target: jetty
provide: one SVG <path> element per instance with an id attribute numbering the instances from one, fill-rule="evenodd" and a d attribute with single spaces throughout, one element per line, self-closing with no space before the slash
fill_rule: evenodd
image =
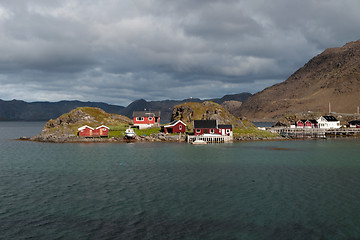
<path id="1" fill-rule="evenodd" d="M 207 143 L 222 143 L 231 142 L 233 141 L 233 137 L 231 136 L 226 136 L 218 134 L 205 134 L 201 135 L 188 135 L 187 137 L 187 141 L 188 143 L 192 143 L 197 140 L 203 141 Z"/>
<path id="2" fill-rule="evenodd" d="M 290 137 L 299 138 L 305 137 L 320 138 L 324 138 L 328 136 L 353 136 L 360 135 L 360 128 L 343 128 L 333 129 L 311 128 L 297 128 L 277 127 L 273 127 L 268 130 L 270 131 L 286 137 Z"/>

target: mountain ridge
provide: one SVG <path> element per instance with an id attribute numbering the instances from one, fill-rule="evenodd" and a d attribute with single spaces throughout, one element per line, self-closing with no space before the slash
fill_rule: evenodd
<path id="1" fill-rule="evenodd" d="M 85 102 L 77 100 L 64 100 L 56 102 L 41 101 L 37 102 L 26 102 L 22 100 L 10 100 L 8 101 L 0 99 L 0 121 L 47 121 L 50 119 L 55 119 L 64 114 L 78 107 L 95 107 L 100 108 L 107 112 L 126 116 L 131 118 L 133 111 L 138 111 L 146 109 L 161 110 L 161 119 L 164 123 L 170 121 L 173 106 L 187 102 L 203 102 L 211 100 L 218 103 L 222 103 L 227 99 L 241 100 L 245 101 L 252 94 L 248 93 L 241 93 L 239 94 L 226 95 L 221 98 L 207 99 L 203 100 L 195 98 L 179 100 L 148 101 L 144 99 L 139 99 L 132 102 L 127 107 L 109 104 L 102 102 Z"/>

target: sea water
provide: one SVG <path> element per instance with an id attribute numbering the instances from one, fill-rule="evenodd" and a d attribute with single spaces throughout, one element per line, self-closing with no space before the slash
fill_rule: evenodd
<path id="1" fill-rule="evenodd" d="M 193 145 L 184 143 L 142 143 L 120 144 L 103 143 L 89 144 L 65 144 L 43 143 L 12 140 L 22 136 L 33 136 L 40 132 L 44 123 L 1 122 L 0 127 L 0 239 L 210 239 L 360 239 L 360 139 L 341 139 L 296 141 L 245 142 L 226 144 Z"/>

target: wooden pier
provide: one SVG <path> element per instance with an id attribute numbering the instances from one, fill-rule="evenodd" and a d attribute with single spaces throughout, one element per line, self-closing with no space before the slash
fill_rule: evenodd
<path id="1" fill-rule="evenodd" d="M 269 131 L 280 134 L 280 135 L 288 137 L 300 138 L 304 137 L 323 138 L 327 137 L 328 136 L 353 136 L 360 135 L 360 128 L 348 128 L 332 129 L 310 128 L 294 128 L 279 127 L 275 128 L 270 128 Z"/>
<path id="2" fill-rule="evenodd" d="M 231 136 L 224 136 L 216 134 L 205 134 L 203 135 L 188 135 L 187 138 L 187 142 L 190 143 L 191 143 L 197 140 L 201 140 L 206 142 L 207 143 L 220 143 L 231 142 L 233 141 L 233 137 Z"/>

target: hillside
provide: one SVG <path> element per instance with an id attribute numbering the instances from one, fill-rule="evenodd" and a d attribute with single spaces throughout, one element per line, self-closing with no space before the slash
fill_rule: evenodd
<path id="1" fill-rule="evenodd" d="M 77 133 L 77 129 L 82 126 L 85 125 L 95 128 L 102 125 L 113 126 L 132 123 L 132 121 L 127 117 L 115 114 L 111 114 L 107 113 L 101 109 L 97 108 L 89 107 L 81 107 L 74 109 L 68 113 L 62 115 L 55 120 L 51 119 L 46 123 L 40 135 L 36 136 L 31 140 L 50 141 L 62 141 L 69 138 L 75 137 Z"/>
<path id="2" fill-rule="evenodd" d="M 220 105 L 216 103 L 209 101 L 201 103 L 189 102 L 181 104 L 174 106 L 172 114 L 171 120 L 181 120 L 187 124 L 188 129 L 193 129 L 193 120 L 217 120 L 219 124 L 230 124 L 234 127 L 254 127 L 251 123 L 247 121 L 245 122 L 240 119 L 233 116 L 227 109 Z"/>
<path id="3" fill-rule="evenodd" d="M 253 120 L 268 119 L 273 119 L 292 114 L 298 114 L 310 112 L 314 112 L 322 114 L 329 111 L 329 101 L 331 104 L 331 111 L 339 113 L 355 113 L 360 103 L 359 95 L 360 89 L 360 40 L 355 42 L 351 42 L 340 48 L 331 48 L 326 50 L 312 59 L 301 68 L 289 77 L 286 81 L 268 88 L 250 97 L 240 108 L 236 115 L 245 116 Z"/>

